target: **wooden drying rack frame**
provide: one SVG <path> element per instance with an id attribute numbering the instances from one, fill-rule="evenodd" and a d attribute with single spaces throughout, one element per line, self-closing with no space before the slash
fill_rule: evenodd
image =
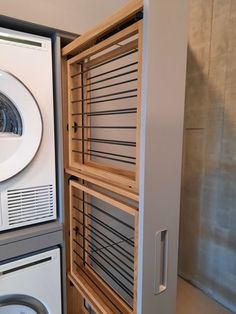
<path id="1" fill-rule="evenodd" d="M 88 191 L 86 185 L 83 185 L 84 181 L 94 184 L 104 189 L 138 202 L 139 198 L 138 194 L 139 178 L 139 143 L 140 119 L 141 97 L 141 76 L 142 54 L 142 20 L 121 29 L 129 21 L 137 14 L 143 10 L 143 1 L 138 0 L 134 0 L 100 24 L 75 40 L 62 49 L 62 83 L 63 105 L 64 153 L 65 179 L 65 210 L 66 214 L 65 223 L 65 232 L 67 248 L 68 253 L 71 249 L 69 231 L 70 229 L 69 206 L 71 199 L 69 192 L 67 180 L 72 177 L 82 183 L 72 182 L 69 185 Z M 131 49 L 131 45 L 137 45 L 139 52 L 138 59 L 139 63 L 138 78 L 137 111 L 137 124 L 136 128 L 137 132 L 136 141 L 136 169 L 134 177 L 125 175 L 121 172 L 115 171 L 109 167 L 101 167 L 94 164 L 80 165 L 79 167 L 71 162 L 70 149 L 70 141 L 68 135 L 68 100 L 71 100 L 70 96 L 69 83 L 66 78 L 68 78 L 71 66 L 81 60 L 89 57 L 97 52 L 109 47 L 114 44 L 135 34 L 138 34 L 138 39 L 136 43 L 129 43 Z M 116 293 L 97 278 L 93 277 L 93 281 L 83 273 L 75 274 L 70 266 L 70 254 L 67 255 L 68 273 L 68 277 L 74 285 L 82 297 L 87 299 L 96 312 L 101 314 L 116 313 L 104 300 L 104 296 L 97 287 L 97 284 L 103 286 L 112 302 L 122 309 L 122 313 L 136 313 L 137 291 L 137 264 L 135 261 L 134 275 L 135 281 L 133 310 L 129 307 L 118 297 Z M 138 238 L 138 211 L 133 212 L 135 219 L 135 240 L 137 244 Z M 116 50 L 117 53 L 122 53 L 122 47 Z M 137 259 L 137 246 L 134 254 Z"/>
<path id="2" fill-rule="evenodd" d="M 102 181 L 110 185 L 118 188 L 122 194 L 134 194 L 130 197 L 137 200 L 138 196 L 139 180 L 139 155 L 140 121 L 141 99 L 141 79 L 142 57 L 142 19 L 129 25 L 128 21 L 136 16 L 138 12 L 141 12 L 143 7 L 142 1 L 131 1 L 126 7 L 122 9 L 106 21 L 91 31 L 75 40 L 67 46 L 63 48 L 62 53 L 63 59 L 62 63 L 63 69 L 63 77 L 67 76 L 67 81 L 63 85 L 64 94 L 63 92 L 64 103 L 71 103 L 72 99 L 71 92 L 71 74 L 74 70 L 74 65 L 78 70 L 78 63 L 82 60 L 86 59 L 99 52 L 112 46 L 121 41 L 138 34 L 138 39 L 103 55 L 89 62 L 90 66 L 101 62 L 105 59 L 110 59 L 127 51 L 138 47 L 137 99 L 136 128 L 136 162 L 135 171 L 130 171 L 117 167 L 103 165 L 93 161 L 85 160 L 85 162 L 75 162 L 72 155 L 72 136 L 71 125 L 73 125 L 70 109 L 70 104 L 66 109 L 64 105 L 64 129 L 69 128 L 69 138 L 66 130 L 64 133 L 65 135 L 64 141 L 65 145 L 64 151 L 66 158 L 65 168 L 68 173 L 75 173 L 84 175 L 88 178 L 97 179 L 98 184 Z M 85 133 L 90 131 L 85 129 Z M 119 32 L 119 27 L 122 29 Z"/>
<path id="3" fill-rule="evenodd" d="M 138 243 L 138 210 L 134 207 L 126 204 L 100 192 L 92 189 L 78 182 L 70 181 L 70 228 L 71 232 L 70 243 L 70 277 L 72 281 L 77 283 L 80 293 L 85 296 L 83 289 L 87 291 L 86 296 L 89 301 L 93 300 L 95 292 L 97 295 L 97 303 L 101 305 L 102 303 L 98 301 L 100 298 L 104 299 L 106 298 L 110 308 L 114 308 L 114 313 L 118 313 L 116 309 L 113 305 L 114 304 L 120 309 L 122 309 L 122 313 L 126 314 L 135 313 L 109 286 L 89 267 L 85 266 L 80 268 L 74 266 L 74 248 L 73 242 L 74 238 L 73 207 L 73 189 L 77 190 L 78 192 L 86 194 L 86 198 L 92 196 L 103 201 L 108 203 L 125 212 L 132 216 L 134 220 L 134 274 L 133 309 L 136 309 L 137 295 L 137 265 Z M 89 283 L 90 289 L 84 286 L 84 282 L 80 280 L 83 279 Z M 89 206 L 85 209 L 86 213 L 87 217 L 89 213 Z M 83 250 L 79 248 L 81 254 Z M 89 238 L 89 230 L 87 235 Z M 87 251 L 89 250 L 86 245 Z M 85 221 L 88 219 L 85 217 Z M 84 222 L 86 224 L 89 222 Z"/>
<path id="4" fill-rule="evenodd" d="M 86 154 L 83 163 L 82 160 L 74 160 L 74 155 L 78 155 L 73 152 L 73 137 L 75 133 L 75 117 L 72 114 L 71 107 L 75 105 L 76 99 L 82 99 L 84 94 L 83 108 L 81 110 L 82 104 L 78 103 L 80 110 L 76 110 L 82 113 L 82 110 L 86 112 L 90 112 L 89 103 L 89 93 L 87 87 L 82 92 L 81 89 L 74 90 L 74 76 L 82 72 L 82 66 L 78 63 L 86 59 L 88 60 L 91 56 L 108 48 L 134 35 L 139 33 L 142 26 L 142 21 L 138 21 L 130 26 L 90 48 L 80 53 L 67 61 L 68 84 L 68 88 L 69 120 L 69 164 L 70 168 L 93 174 L 95 170 L 97 176 L 120 184 L 137 192 L 138 186 L 139 160 L 139 144 L 137 140 L 139 138 L 140 98 L 137 94 L 136 133 L 136 170 L 134 171 L 122 170 L 121 168 L 112 166 L 106 166 L 90 160 Z M 85 69 L 90 67 L 112 59 L 125 53 L 138 48 L 139 52 L 138 73 L 138 81 L 137 85 L 140 86 L 141 74 L 141 58 L 140 56 L 142 52 L 139 48 L 141 40 L 133 40 L 132 42 L 115 49 L 102 55 L 90 61 L 87 61 L 83 67 Z M 80 129 L 76 130 L 80 138 L 89 138 L 90 130 L 89 128 Z M 86 126 L 89 125 L 89 121 L 88 116 L 83 118 L 77 115 L 76 120 L 80 122 L 79 124 L 83 126 L 82 119 Z M 83 151 L 82 146 L 84 147 L 85 153 L 88 152 L 88 142 L 85 142 L 83 146 L 81 141 L 78 146 L 80 147 L 80 151 Z M 88 73 L 87 71 L 84 75 L 83 83 L 87 86 L 89 84 L 86 78 Z M 71 95 L 76 92 L 76 97 Z M 140 92 L 140 87 L 136 89 Z"/>

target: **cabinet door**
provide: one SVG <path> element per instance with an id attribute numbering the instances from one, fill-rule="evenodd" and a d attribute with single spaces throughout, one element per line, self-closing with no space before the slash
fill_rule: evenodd
<path id="1" fill-rule="evenodd" d="M 156 0 L 145 0 L 144 7 L 143 54 L 142 99 L 141 154 L 140 166 L 141 170 L 140 178 L 139 235 L 138 294 L 138 313 L 175 314 L 177 270 L 178 240 L 181 170 L 183 122 L 184 112 L 185 78 L 186 58 L 187 47 L 186 34 L 187 27 L 186 22 L 186 13 L 187 5 L 186 1 Z"/>
<path id="2" fill-rule="evenodd" d="M 176 4 L 169 0 L 135 0 L 92 30 L 81 36 L 62 50 L 66 87 L 64 107 L 66 113 L 65 122 L 65 166 L 67 174 L 73 176 L 70 187 L 70 202 L 65 206 L 70 222 L 70 270 L 68 276 L 78 290 L 84 305 L 83 313 L 150 313 L 175 314 L 178 240 L 181 165 L 185 78 L 186 48 L 186 1 Z M 120 244 L 134 259 L 128 266 L 120 255 Z M 133 231 L 125 231 L 117 224 L 118 222 Z M 95 209 L 104 216 L 95 216 Z"/>

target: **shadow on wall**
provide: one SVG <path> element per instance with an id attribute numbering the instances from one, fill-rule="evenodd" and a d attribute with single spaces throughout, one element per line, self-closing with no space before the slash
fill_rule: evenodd
<path id="1" fill-rule="evenodd" d="M 189 47 L 188 48 L 187 79 L 186 84 L 186 104 L 185 115 L 181 202 L 180 233 L 179 266 L 179 274 L 201 288 L 234 312 L 236 312 L 236 174 L 236 62 L 231 59 L 233 51 L 229 49 L 222 50 L 220 54 L 214 55 L 212 51 L 209 59 L 199 62 L 203 56 Z"/>

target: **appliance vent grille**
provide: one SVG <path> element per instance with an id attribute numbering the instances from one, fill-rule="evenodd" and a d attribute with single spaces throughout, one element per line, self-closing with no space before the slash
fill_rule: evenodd
<path id="1" fill-rule="evenodd" d="M 31 188 L 11 190 L 8 191 L 8 221 L 9 225 L 15 225 L 29 223 L 34 223 L 50 219 L 52 219 L 54 215 L 54 200 L 53 185 L 46 185 L 48 186 L 43 186 Z"/>

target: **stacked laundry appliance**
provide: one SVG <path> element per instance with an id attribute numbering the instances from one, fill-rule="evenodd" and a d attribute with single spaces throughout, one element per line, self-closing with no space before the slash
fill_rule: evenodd
<path id="1" fill-rule="evenodd" d="M 62 240 L 62 228 L 57 220 L 56 183 L 55 143 L 52 56 L 52 42 L 50 38 L 30 34 L 0 27 L 0 314 L 23 314 L 60 314 L 62 310 L 61 303 L 61 252 L 58 246 Z"/>

